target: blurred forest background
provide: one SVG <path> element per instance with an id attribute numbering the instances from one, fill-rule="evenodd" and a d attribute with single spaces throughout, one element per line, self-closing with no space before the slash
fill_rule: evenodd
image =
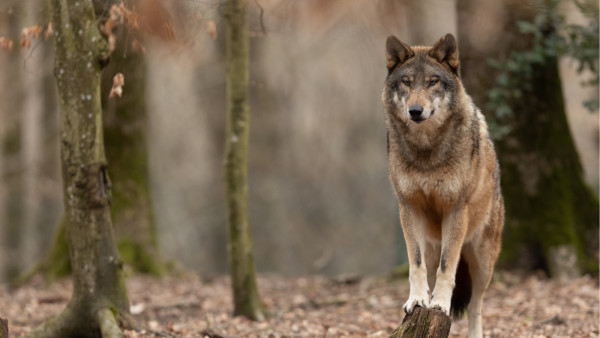
<path id="1" fill-rule="evenodd" d="M 543 83 L 532 81 L 533 90 L 520 92 L 506 99 L 511 110 L 501 104 L 503 86 L 511 84 L 501 63 L 511 59 L 510 51 L 540 48 L 550 59 L 560 57 L 559 75 L 564 103 L 569 127 L 583 171 L 583 179 L 595 197 L 595 208 L 569 209 L 573 213 L 587 213 L 593 231 L 581 233 L 590 240 L 581 251 L 597 264 L 597 216 L 599 129 L 597 71 L 597 2 L 560 1 L 551 14 L 537 1 L 455 0 L 375 0 L 250 0 L 251 134 L 249 148 L 249 184 L 250 216 L 257 272 L 274 272 L 289 275 L 310 274 L 382 274 L 405 261 L 405 250 L 399 223 L 396 199 L 388 179 L 384 121 L 380 97 L 386 73 L 384 44 L 390 33 L 410 44 L 431 45 L 448 31 L 458 37 L 465 87 L 488 118 L 500 144 L 500 152 L 509 148 L 512 132 L 505 115 L 524 115 L 525 100 Z M 114 193 L 113 218 L 118 238 L 145 236 L 158 245 L 157 255 L 209 276 L 227 272 L 223 151 L 225 136 L 225 107 L 224 22 L 220 0 L 163 0 L 162 4 L 176 34 L 168 41 L 149 35 L 139 40 L 122 30 L 110 65 L 105 70 L 104 116 L 106 147 Z M 14 280 L 53 253 L 52 243 L 59 233 L 63 205 L 59 163 L 59 121 L 51 42 L 42 36 L 30 40 L 21 30 L 36 25 L 45 28 L 50 18 L 45 0 L 1 0 L 0 9 L 0 81 L 0 281 Z M 555 45 L 530 37 L 549 36 L 541 15 L 552 16 L 558 34 L 569 35 L 569 25 L 595 28 L 596 34 L 586 52 L 593 65 L 578 72 L 581 63 L 567 53 L 545 53 Z M 107 99 L 115 72 L 125 73 L 122 98 Z M 523 167 L 552 166 L 531 156 L 519 158 Z M 508 194 L 529 189 L 510 178 L 504 187 Z M 542 211 L 553 208 L 551 204 L 533 205 Z M 555 160 L 568 162 L 557 150 Z M 132 261 L 146 259 L 134 252 Z M 163 271 L 146 266 L 142 272 Z M 127 228 L 141 222 L 146 228 Z M 537 100 L 557 102 L 543 95 Z M 540 268 L 534 261 L 525 267 Z M 532 133 L 542 126 L 530 125 Z M 10 49 L 6 39 L 15 42 Z M 574 174 L 581 169 L 574 163 Z M 516 23 L 528 19 L 532 24 Z M 120 242 L 121 251 L 129 248 Z M 106 1 L 94 1 L 101 7 Z"/>

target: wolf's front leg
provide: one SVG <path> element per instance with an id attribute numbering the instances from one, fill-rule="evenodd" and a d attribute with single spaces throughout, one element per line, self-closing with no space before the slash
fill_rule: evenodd
<path id="1" fill-rule="evenodd" d="M 409 206 L 400 204 L 400 217 L 406 243 L 409 262 L 409 273 L 410 293 L 408 301 L 404 304 L 404 311 L 410 315 L 416 306 L 429 307 L 430 291 L 428 286 L 426 265 L 424 257 L 425 241 L 423 217 L 418 217 L 416 212 Z"/>
<path id="2" fill-rule="evenodd" d="M 468 207 L 465 205 L 457 208 L 449 214 L 447 218 L 442 221 L 442 239 L 440 263 L 436 275 L 436 281 L 432 296 L 430 307 L 441 310 L 449 316 L 452 296 L 455 283 L 456 272 L 468 226 Z"/>

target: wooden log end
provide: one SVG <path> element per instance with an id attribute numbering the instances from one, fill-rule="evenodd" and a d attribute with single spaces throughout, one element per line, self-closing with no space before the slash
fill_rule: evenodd
<path id="1" fill-rule="evenodd" d="M 433 338 L 448 337 L 451 325 L 451 318 L 443 312 L 439 310 L 416 307 L 412 313 L 405 316 L 401 326 L 398 327 L 389 338 L 411 338 L 415 337 L 426 338 Z"/>
<path id="2" fill-rule="evenodd" d="M 8 324 L 8 320 L 2 317 L 0 317 L 0 338 L 8 338 L 9 336 Z"/>

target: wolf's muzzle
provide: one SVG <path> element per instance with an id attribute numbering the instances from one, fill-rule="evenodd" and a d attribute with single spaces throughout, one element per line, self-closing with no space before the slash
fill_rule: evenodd
<path id="1" fill-rule="evenodd" d="M 417 123 L 423 122 L 425 119 L 421 117 L 424 109 L 423 106 L 419 105 L 411 105 L 409 108 L 409 113 L 411 120 L 412 120 Z"/>
<path id="2" fill-rule="evenodd" d="M 423 111 L 423 107 L 420 105 L 411 105 L 409 108 L 409 113 L 411 117 L 411 118 L 415 118 L 420 117 Z"/>

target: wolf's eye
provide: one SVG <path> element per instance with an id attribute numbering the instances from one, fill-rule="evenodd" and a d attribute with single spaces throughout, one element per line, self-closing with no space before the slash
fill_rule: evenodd
<path id="1" fill-rule="evenodd" d="M 437 78 L 433 78 L 429 80 L 428 85 L 430 87 L 434 86 L 435 85 L 439 82 L 439 79 Z"/>
<path id="2" fill-rule="evenodd" d="M 403 79 L 402 81 L 404 85 L 408 86 L 409 88 L 411 84 L 411 82 L 407 79 Z"/>

